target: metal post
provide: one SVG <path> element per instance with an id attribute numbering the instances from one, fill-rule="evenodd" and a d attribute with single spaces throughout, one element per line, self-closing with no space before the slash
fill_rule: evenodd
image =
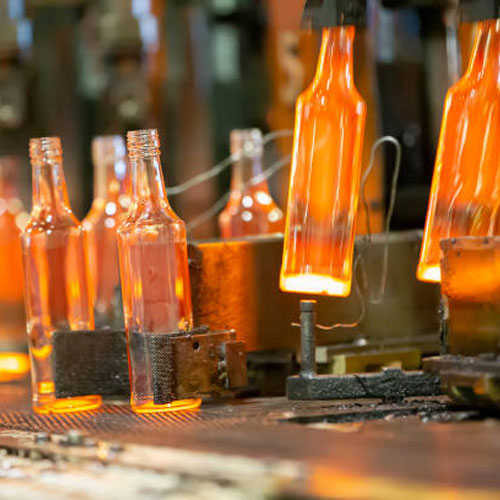
<path id="1" fill-rule="evenodd" d="M 301 344 L 301 369 L 300 376 L 303 377 L 310 378 L 316 374 L 316 364 L 315 353 L 316 345 L 315 336 L 316 312 L 317 300 L 301 300 L 300 305 Z"/>

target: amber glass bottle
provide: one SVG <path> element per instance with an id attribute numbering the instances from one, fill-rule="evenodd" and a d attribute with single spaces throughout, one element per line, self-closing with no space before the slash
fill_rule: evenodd
<path id="1" fill-rule="evenodd" d="M 354 86 L 352 51 L 355 27 L 336 27 L 324 29 L 316 76 L 311 86 L 302 93 L 297 100 L 295 129 L 283 258 L 280 286 L 283 291 L 298 292 L 339 296 L 346 296 L 350 294 L 352 275 L 352 258 L 360 176 L 361 156 L 365 118 L 365 104 Z"/>
<path id="2" fill-rule="evenodd" d="M 62 151 L 59 137 L 30 139 L 30 155 L 32 166 L 33 192 L 31 216 L 21 235 L 23 257 L 27 326 L 31 361 L 33 409 L 39 413 L 80 411 L 97 408 L 101 402 L 100 396 L 94 395 L 60 399 L 56 397 L 52 370 L 53 332 L 57 330 L 83 330 L 92 329 L 94 324 L 89 292 L 87 259 L 84 230 L 73 214 L 69 205 L 62 163 Z"/>
<path id="3" fill-rule="evenodd" d="M 83 222 L 83 226 L 88 235 L 89 264 L 92 287 L 92 297 L 96 328 L 104 328 L 108 327 L 123 328 L 123 321 L 118 254 L 116 236 L 116 231 L 119 225 L 123 221 L 130 204 L 130 178 L 128 174 L 128 164 L 125 144 L 122 136 L 98 136 L 92 142 L 92 153 L 94 168 L 94 199 L 90 210 Z"/>
<path id="4" fill-rule="evenodd" d="M 184 400 L 161 404 L 156 402 L 154 386 L 154 361 L 148 349 L 151 339 L 157 339 L 159 335 L 167 335 L 192 328 L 193 323 L 185 226 L 183 221 L 172 211 L 167 198 L 161 165 L 158 133 L 153 129 L 128 132 L 127 141 L 132 177 L 132 200 L 127 216 L 117 231 L 118 239 L 122 290 L 129 358 L 132 409 L 137 412 L 155 412 L 197 408 L 201 404 L 199 399 Z"/>
<path id="5" fill-rule="evenodd" d="M 225 208 L 219 217 L 219 224 L 221 236 L 225 238 L 283 232 L 284 226 L 284 217 L 282 212 L 271 197 L 266 180 L 258 177 L 262 174 L 263 141 L 261 131 L 257 129 L 246 129 L 244 130 L 233 130 L 230 135 L 231 153 L 235 158 L 233 165 L 229 200 Z"/>
<path id="6" fill-rule="evenodd" d="M 23 287 L 22 258 L 19 228 L 26 216 L 19 195 L 17 187 L 16 162 L 13 157 L 1 157 L 0 162 L 0 382 L 16 380 L 26 376 L 29 370 L 29 360 L 26 352 L 26 338 Z"/>
<path id="7" fill-rule="evenodd" d="M 462 236 L 483 236 L 499 234 L 500 176 L 500 157 L 498 153 L 498 139 L 500 135 L 500 101 L 499 97 L 500 67 L 500 20 L 488 20 L 479 24 L 474 47 L 467 71 L 461 79 L 449 89 L 446 99 L 425 227 L 417 276 L 422 281 L 440 282 L 440 239 Z"/>

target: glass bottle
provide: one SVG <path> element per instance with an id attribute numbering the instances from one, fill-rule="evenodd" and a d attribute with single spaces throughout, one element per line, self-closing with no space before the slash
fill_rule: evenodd
<path id="1" fill-rule="evenodd" d="M 26 353 L 26 336 L 24 306 L 22 257 L 19 226 L 24 223 L 27 215 L 24 211 L 17 188 L 16 161 L 15 157 L 1 157 L 0 162 L 0 382 L 7 382 L 23 378 L 29 372 L 29 359 Z"/>
<path id="2" fill-rule="evenodd" d="M 94 199 L 90 210 L 83 222 L 83 226 L 88 236 L 89 267 L 92 286 L 92 294 L 93 306 L 96 328 L 110 327 L 123 328 L 123 321 L 118 252 L 117 248 L 116 231 L 119 225 L 123 220 L 130 204 L 130 179 L 128 173 L 128 166 L 125 143 L 121 135 L 95 137 L 92 142 L 92 152 L 94 168 Z"/>
<path id="3" fill-rule="evenodd" d="M 366 109 L 365 104 L 354 86 L 353 75 L 352 49 L 354 37 L 354 26 L 324 28 L 316 76 L 311 85 L 297 98 L 296 117 L 283 258 L 279 287 L 284 291 L 340 296 L 346 296 L 350 294 L 352 275 L 352 258 L 360 176 L 361 156 Z"/>
<path id="4" fill-rule="evenodd" d="M 498 138 L 500 134 L 500 101 L 498 97 L 500 76 L 500 20 L 490 20 L 479 23 L 473 52 L 467 70 L 462 78 L 449 89 L 446 99 L 432 183 L 420 258 L 417 271 L 418 280 L 440 282 L 440 240 L 451 237 L 496 235 L 499 231 L 498 212 L 500 201 L 500 157 L 498 153 Z"/>
<path id="5" fill-rule="evenodd" d="M 132 194 L 131 205 L 125 220 L 117 230 L 125 324 L 127 333 L 131 390 L 131 407 L 136 412 L 155 412 L 197 408 L 202 403 L 200 399 L 179 400 L 164 404 L 155 403 L 155 397 L 153 373 L 154 369 L 153 362 L 147 347 L 151 338 L 191 329 L 193 325 L 185 226 L 183 221 L 172 211 L 167 198 L 161 165 L 158 132 L 153 129 L 127 132 L 127 142 L 132 178 Z"/>
<path id="6" fill-rule="evenodd" d="M 231 154 L 237 158 L 233 164 L 229 202 L 219 216 L 219 224 L 221 236 L 225 238 L 282 232 L 284 228 L 284 220 L 283 213 L 276 205 L 269 192 L 267 181 L 258 177 L 262 172 L 263 145 L 261 132 L 257 129 L 245 129 L 243 130 L 233 130 L 230 135 Z"/>
<path id="7" fill-rule="evenodd" d="M 101 405 L 101 396 L 91 395 L 70 398 L 56 398 L 51 362 L 53 346 L 52 341 L 53 332 L 59 330 L 92 330 L 94 323 L 89 291 L 87 260 L 84 229 L 73 214 L 69 204 L 63 170 L 61 142 L 58 137 L 30 139 L 30 155 L 32 166 L 33 191 L 31 216 L 21 235 L 23 254 L 26 311 L 31 363 L 33 409 L 39 413 L 62 413 L 95 409 Z"/>

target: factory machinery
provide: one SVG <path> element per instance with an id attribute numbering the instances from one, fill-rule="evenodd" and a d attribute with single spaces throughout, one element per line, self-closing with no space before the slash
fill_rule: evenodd
<path id="1" fill-rule="evenodd" d="M 401 143 L 393 137 L 372 138 L 371 110 L 354 84 L 364 61 L 356 60 L 354 38 L 364 31 L 371 12 L 364 0 L 307 0 L 302 23 L 323 35 L 313 83 L 297 97 L 287 208 L 282 211 L 271 197 L 262 160 L 266 139 L 257 128 L 231 132 L 232 190 L 218 219 L 222 239 L 188 240 L 185 223 L 171 209 L 168 198 L 191 187 L 197 179 L 166 189 L 160 159 L 160 136 L 156 128 L 139 128 L 142 113 L 155 108 L 155 76 L 142 68 L 137 81 L 126 77 L 131 69 L 154 56 L 153 14 L 128 17 L 102 15 L 109 88 L 102 90 L 104 130 L 127 128 L 127 137 L 103 135 L 92 140 L 95 190 L 93 206 L 81 225 L 71 211 L 63 171 L 63 144 L 58 137 L 30 138 L 29 152 L 33 173 L 33 208 L 30 216 L 12 204 L 6 209 L 21 229 L 22 269 L 15 270 L 16 246 L 1 248 L 0 258 L 11 263 L 9 272 L 23 271 L 28 347 L 11 320 L 0 351 L 0 499 L 132 499 L 497 498 L 500 485 L 497 469 L 500 452 L 500 249 L 498 210 L 500 205 L 499 150 L 500 3 L 495 0 L 384 1 L 385 8 L 416 8 L 432 3 L 448 19 L 453 12 L 464 23 L 476 23 L 474 47 L 466 71 L 447 91 L 424 231 L 389 231 L 401 159 Z M 6 9 L 10 21 L 1 36 L 0 90 L 11 87 L 3 115 L 21 135 L 23 86 L 9 83 L 8 74 L 28 86 L 20 40 L 28 40 L 29 24 L 21 13 Z M 385 142 L 395 148 L 395 164 L 385 226 L 377 217 L 383 210 L 367 193 L 367 180 L 375 169 L 375 150 Z M 4 317 L 13 317 L 22 289 L 14 290 L 14 281 L 0 284 Z M 14 160 L 0 159 L 0 195 L 8 200 Z M 457 40 L 447 37 L 449 53 Z"/>

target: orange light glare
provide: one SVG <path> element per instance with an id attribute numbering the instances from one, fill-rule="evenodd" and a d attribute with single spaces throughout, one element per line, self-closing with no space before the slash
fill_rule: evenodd
<path id="1" fill-rule="evenodd" d="M 284 291 L 340 296 L 346 296 L 350 293 L 352 277 L 352 260 L 361 163 L 361 153 L 366 110 L 365 104 L 355 88 L 353 79 L 352 48 L 354 37 L 354 27 L 336 27 L 323 30 L 322 43 L 316 76 L 311 86 L 298 97 L 296 108 L 296 119 L 283 258 L 279 287 Z"/>
<path id="2" fill-rule="evenodd" d="M 29 371 L 30 367 L 28 354 L 12 352 L 2 352 L 0 355 L 0 382 L 9 382 L 23 379 Z"/>
<path id="3" fill-rule="evenodd" d="M 101 397 L 92 395 L 59 400 L 55 396 L 52 368 L 52 337 L 55 330 L 92 330 L 94 323 L 90 299 L 85 234 L 82 227 L 73 214 L 69 205 L 62 163 L 62 151 L 59 137 L 30 139 L 30 156 L 33 169 L 33 196 L 31 216 L 21 235 L 23 258 L 27 328 L 31 360 L 33 410 L 42 413 L 86 410 L 99 406 Z"/>
<path id="4" fill-rule="evenodd" d="M 263 150 L 262 135 L 259 129 L 248 129 L 244 130 L 233 130 L 230 137 L 231 147 L 231 154 L 237 157 L 233 165 L 232 172 L 230 197 L 226 206 L 219 216 L 219 225 L 222 238 L 267 234 L 282 232 L 284 228 L 284 217 L 283 213 L 274 201 L 269 192 L 267 181 L 263 180 L 256 181 L 262 173 L 262 162 Z"/>
<path id="5" fill-rule="evenodd" d="M 479 24 L 474 47 L 467 71 L 461 79 L 449 89 L 446 99 L 432 183 L 420 258 L 416 276 L 423 281 L 440 282 L 441 276 L 439 265 L 440 255 L 439 243 L 441 239 L 463 236 L 483 236 L 499 234 L 498 210 L 500 203 L 500 157 L 498 153 L 498 138 L 500 134 L 500 109 L 498 95 L 498 82 L 500 78 L 500 20 L 488 20 Z"/>
<path id="6" fill-rule="evenodd" d="M 190 411 L 195 410 L 200 407 L 201 403 L 201 398 L 197 398 L 195 399 L 179 400 L 169 403 L 161 405 L 155 404 L 151 402 L 136 406 L 137 405 L 132 405 L 133 411 L 139 413 L 152 413 L 161 412 L 184 411 Z"/>

